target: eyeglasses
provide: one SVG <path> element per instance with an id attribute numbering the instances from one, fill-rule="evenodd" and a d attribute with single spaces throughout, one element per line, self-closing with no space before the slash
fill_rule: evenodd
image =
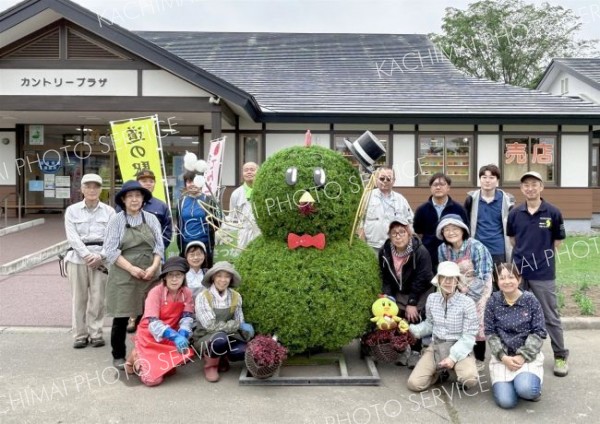
<path id="1" fill-rule="evenodd" d="M 405 236 L 409 233 L 405 231 L 400 231 L 396 232 L 390 233 L 390 237 L 395 238 L 405 237 Z"/>
<path id="2" fill-rule="evenodd" d="M 444 187 L 448 185 L 447 183 L 441 183 L 437 182 L 439 183 L 434 183 L 433 182 L 432 187 Z"/>
<path id="3" fill-rule="evenodd" d="M 389 182 L 393 179 L 390 177 L 379 177 L 379 181 L 384 182 Z"/>
<path id="4" fill-rule="evenodd" d="M 184 277 L 184 273 L 179 271 L 171 271 L 166 274 L 166 278 L 173 279 Z"/>
<path id="5" fill-rule="evenodd" d="M 462 229 L 457 227 L 453 227 L 447 226 L 442 229 L 442 233 L 446 234 L 450 234 L 457 233 L 460 231 L 462 231 Z"/>

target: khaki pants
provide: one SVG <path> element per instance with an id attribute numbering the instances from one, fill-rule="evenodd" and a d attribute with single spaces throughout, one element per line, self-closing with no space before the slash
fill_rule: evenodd
<path id="1" fill-rule="evenodd" d="M 77 264 L 70 262 L 66 262 L 66 268 L 69 282 L 71 286 L 72 300 L 72 322 L 73 334 L 75 339 L 86 338 L 97 338 L 102 337 L 102 330 L 105 313 L 105 289 L 108 276 L 102 272 L 97 270 L 93 270 L 84 264 Z"/>
<path id="2" fill-rule="evenodd" d="M 436 364 L 434 358 L 433 347 L 429 346 L 423 352 L 416 366 L 410 375 L 406 386 L 411 390 L 416 392 L 420 392 L 425 390 L 436 382 L 438 376 L 436 370 Z M 453 369 L 455 371 L 459 383 L 464 385 L 465 388 L 470 388 L 478 384 L 478 374 L 475 360 L 472 354 L 468 357 L 456 363 Z"/>

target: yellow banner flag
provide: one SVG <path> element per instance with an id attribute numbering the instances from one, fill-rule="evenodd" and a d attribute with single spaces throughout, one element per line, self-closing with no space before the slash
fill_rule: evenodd
<path id="1" fill-rule="evenodd" d="M 135 118 L 130 120 L 111 122 L 112 137 L 122 177 L 124 182 L 128 180 L 135 180 L 137 172 L 142 169 L 149 169 L 154 173 L 156 180 L 156 185 L 153 196 L 163 201 L 166 201 L 157 132 L 157 127 L 158 117 L 154 116 L 142 118 Z"/>

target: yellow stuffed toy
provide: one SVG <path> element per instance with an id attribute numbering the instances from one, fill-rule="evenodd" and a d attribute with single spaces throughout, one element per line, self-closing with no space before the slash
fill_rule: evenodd
<path id="1" fill-rule="evenodd" d="M 372 312 L 374 316 L 370 321 L 375 323 L 378 329 L 383 330 L 391 330 L 399 328 L 400 332 L 405 333 L 409 327 L 407 322 L 397 316 L 399 311 L 399 309 L 394 298 L 390 296 L 380 295 L 379 298 L 372 304 Z"/>

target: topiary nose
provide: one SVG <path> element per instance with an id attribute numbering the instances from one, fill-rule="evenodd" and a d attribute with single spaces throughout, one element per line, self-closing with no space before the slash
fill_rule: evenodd
<path id="1" fill-rule="evenodd" d="M 299 200 L 299 204 L 314 203 L 315 203 L 315 200 L 314 199 L 308 191 L 304 191 L 304 192 L 300 198 Z"/>

